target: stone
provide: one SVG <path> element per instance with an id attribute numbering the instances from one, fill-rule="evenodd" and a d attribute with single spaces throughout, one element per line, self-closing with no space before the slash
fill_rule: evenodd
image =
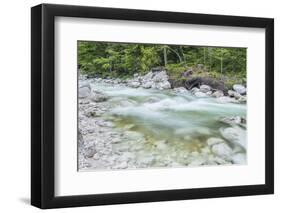
<path id="1" fill-rule="evenodd" d="M 85 157 L 90 158 L 92 158 L 96 153 L 96 151 L 93 146 L 91 147 L 89 147 L 85 149 Z"/>
<path id="2" fill-rule="evenodd" d="M 185 88 L 183 87 L 176 87 L 178 88 L 174 88 L 173 90 L 175 93 L 179 93 L 180 94 L 188 92 L 189 91 Z"/>
<path id="3" fill-rule="evenodd" d="M 233 86 L 233 90 L 237 92 L 241 95 L 247 94 L 246 93 L 246 89 L 243 85 L 239 84 L 234 84 Z"/>
<path id="4" fill-rule="evenodd" d="M 223 91 L 219 90 L 215 91 L 212 95 L 212 97 L 219 98 L 219 97 L 223 97 L 224 95 Z"/>
<path id="5" fill-rule="evenodd" d="M 191 93 L 195 94 L 195 93 L 200 91 L 200 89 L 196 87 L 194 87 L 191 89 Z"/>
<path id="6" fill-rule="evenodd" d="M 155 162 L 155 157 L 153 156 L 142 156 L 140 160 L 139 160 L 141 164 L 143 164 L 147 166 L 148 166 Z"/>
<path id="7" fill-rule="evenodd" d="M 193 70 L 194 69 L 190 68 L 189 69 L 182 73 L 182 77 L 185 77 L 186 78 L 193 74 Z"/>
<path id="8" fill-rule="evenodd" d="M 242 122 L 242 118 L 239 116 L 234 116 L 230 117 L 224 117 L 219 119 L 219 121 L 220 121 L 224 123 L 232 125 L 235 124 L 241 124 Z"/>
<path id="9" fill-rule="evenodd" d="M 160 141 L 156 141 L 156 145 L 157 149 L 163 150 L 167 148 L 167 140 L 162 140 Z"/>
<path id="10" fill-rule="evenodd" d="M 114 165 L 114 169 L 126 169 L 128 166 L 127 162 L 121 162 L 121 163 L 115 166 Z"/>
<path id="11" fill-rule="evenodd" d="M 206 143 L 210 146 L 212 146 L 216 144 L 222 143 L 226 142 L 222 139 L 220 138 L 211 137 L 213 138 L 209 138 Z"/>
<path id="12" fill-rule="evenodd" d="M 199 98 L 202 98 L 207 97 L 207 94 L 203 92 L 198 91 L 200 92 L 195 92 L 194 95 Z"/>
<path id="13" fill-rule="evenodd" d="M 233 155 L 231 159 L 234 164 L 246 164 L 247 158 L 246 160 L 246 155 L 243 153 L 238 153 L 234 155 Z"/>
<path id="14" fill-rule="evenodd" d="M 217 102 L 222 103 L 238 103 L 238 101 L 233 98 L 227 97 L 228 96 L 224 96 L 216 98 Z"/>
<path id="15" fill-rule="evenodd" d="M 192 161 L 187 165 L 193 167 L 202 165 L 206 164 L 206 159 L 201 157 L 199 157 L 192 159 Z"/>
<path id="16" fill-rule="evenodd" d="M 156 87 L 159 89 L 170 89 L 171 88 L 171 84 L 167 81 L 162 82 L 158 83 Z"/>
<path id="17" fill-rule="evenodd" d="M 233 127 L 224 128 L 220 129 L 220 132 L 223 137 L 224 138 L 229 141 L 235 144 L 237 144 L 241 146 L 246 149 L 246 131 L 241 128 L 237 126 L 233 126 Z"/>
<path id="18" fill-rule="evenodd" d="M 205 93 L 210 91 L 211 89 L 211 87 L 207 85 L 201 85 L 200 87 L 200 91 Z"/>
<path id="19" fill-rule="evenodd" d="M 153 82 L 149 81 L 145 82 L 142 84 L 142 86 L 143 88 L 148 89 L 152 87 Z"/>
<path id="20" fill-rule="evenodd" d="M 83 134 L 82 136 L 81 131 L 79 128 L 78 133 L 78 141 L 79 145 L 83 145 L 84 143 Z"/>
<path id="21" fill-rule="evenodd" d="M 151 81 L 154 75 L 152 72 L 148 72 L 147 74 L 142 77 L 142 82 L 144 83 L 148 81 Z"/>
<path id="22" fill-rule="evenodd" d="M 130 87 L 137 88 L 140 86 L 140 82 L 136 81 L 132 81 L 133 82 L 129 82 L 128 86 L 129 84 Z"/>
<path id="23" fill-rule="evenodd" d="M 247 97 L 245 96 L 240 96 L 238 100 L 240 103 L 244 103 L 247 102 Z"/>
<path id="24" fill-rule="evenodd" d="M 225 159 L 229 159 L 232 154 L 232 149 L 225 143 L 217 143 L 219 144 L 214 144 L 211 149 L 214 154 Z"/>
<path id="25" fill-rule="evenodd" d="M 107 100 L 108 100 L 108 96 L 104 94 L 101 92 L 97 91 L 93 91 L 90 96 L 91 97 L 89 97 L 91 101 L 96 102 L 103 102 Z"/>
<path id="26" fill-rule="evenodd" d="M 81 87 L 83 88 L 79 88 L 79 98 L 85 98 L 89 96 L 91 91 L 88 87 Z"/>
<path id="27" fill-rule="evenodd" d="M 228 90 L 228 95 L 231 97 L 235 97 L 233 98 L 239 99 L 241 96 L 239 93 L 232 90 Z"/>
<path id="28" fill-rule="evenodd" d="M 168 81 L 168 76 L 166 72 L 167 71 L 159 71 L 161 72 L 156 72 L 154 73 L 154 77 L 151 79 L 155 82 L 161 82 Z"/>

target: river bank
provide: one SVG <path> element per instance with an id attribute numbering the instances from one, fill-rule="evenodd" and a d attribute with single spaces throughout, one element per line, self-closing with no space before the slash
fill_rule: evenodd
<path id="1" fill-rule="evenodd" d="M 79 81 L 79 142 L 78 146 L 79 156 L 79 170 L 84 171 L 98 169 L 114 169 L 162 167 L 171 167 L 236 164 L 245 164 L 247 148 L 246 133 L 246 88 L 238 84 L 226 93 L 207 85 L 201 85 L 190 90 L 182 87 L 172 89 L 167 74 L 163 71 L 158 72 L 150 72 L 143 76 L 136 75 L 130 80 L 93 78 L 87 79 L 82 76 Z"/>

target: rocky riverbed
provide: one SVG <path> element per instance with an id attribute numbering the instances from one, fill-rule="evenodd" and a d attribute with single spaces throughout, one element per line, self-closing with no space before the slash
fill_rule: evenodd
<path id="1" fill-rule="evenodd" d="M 127 80 L 91 78 L 87 79 L 80 75 L 79 82 L 79 125 L 78 138 L 79 170 L 84 171 L 102 169 L 127 169 L 161 167 L 176 167 L 191 166 L 214 165 L 245 164 L 247 149 L 246 124 L 246 88 L 241 85 L 234 85 L 233 90 L 229 90 L 226 94 L 207 85 L 201 85 L 188 90 L 182 87 L 172 89 L 165 71 L 150 72 L 144 76 L 135 75 L 133 79 Z"/>

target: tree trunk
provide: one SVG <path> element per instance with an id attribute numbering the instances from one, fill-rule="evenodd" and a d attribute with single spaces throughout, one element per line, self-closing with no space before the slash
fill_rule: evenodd
<path id="1" fill-rule="evenodd" d="M 223 71 L 223 57 L 221 57 L 221 75 Z"/>
<path id="2" fill-rule="evenodd" d="M 208 48 L 209 62 L 209 71 L 211 71 L 212 63 L 212 52 L 211 48 Z"/>
<path id="3" fill-rule="evenodd" d="M 173 49 L 170 47 L 169 48 L 170 50 L 176 54 L 179 59 L 180 63 L 182 62 L 182 59 L 178 52 Z"/>
<path id="4" fill-rule="evenodd" d="M 167 66 L 167 49 L 164 45 L 164 50 L 163 48 L 164 54 L 164 66 Z"/>
<path id="5" fill-rule="evenodd" d="M 204 46 L 204 67 L 206 64 L 206 48 Z"/>

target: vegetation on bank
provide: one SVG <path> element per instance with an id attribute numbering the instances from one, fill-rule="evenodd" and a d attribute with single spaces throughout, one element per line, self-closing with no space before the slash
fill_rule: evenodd
<path id="1" fill-rule="evenodd" d="M 206 47 L 179 45 L 140 44 L 133 44 L 117 43 L 84 41 L 78 41 L 78 66 L 82 73 L 92 76 L 106 78 L 104 77 L 117 78 L 130 78 L 135 73 L 145 74 L 155 67 L 164 67 L 173 82 L 181 82 L 191 77 L 210 77 L 218 80 L 222 80 L 229 87 L 235 83 L 246 84 L 246 48 L 233 48 L 211 47 Z"/>

